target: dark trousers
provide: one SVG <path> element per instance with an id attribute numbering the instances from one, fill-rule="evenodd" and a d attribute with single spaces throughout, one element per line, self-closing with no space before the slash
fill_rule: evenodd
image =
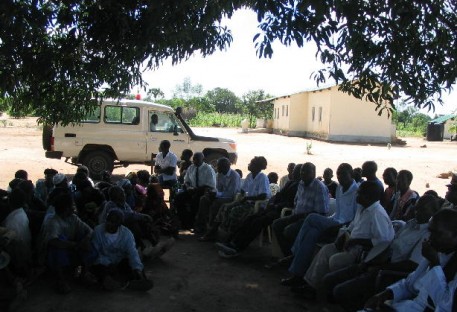
<path id="1" fill-rule="evenodd" d="M 175 208 L 179 219 L 181 223 L 181 228 L 186 229 L 190 229 L 194 227 L 195 217 L 198 211 L 200 199 L 200 197 L 204 195 L 204 190 L 197 189 L 190 191 L 186 191 L 176 194 L 174 200 Z"/>
<path id="2" fill-rule="evenodd" d="M 114 264 L 107 266 L 101 264 L 97 264 L 90 267 L 90 272 L 96 276 L 99 282 L 104 282 L 103 281 L 108 275 L 116 279 L 123 280 L 129 280 L 133 279 L 133 272 L 131 268 L 127 259 L 123 259 L 122 261 L 117 264 Z"/>
<path id="3" fill-rule="evenodd" d="M 278 211 L 272 210 L 267 211 L 262 211 L 256 214 L 250 216 L 246 219 L 238 230 L 231 239 L 231 242 L 240 250 L 247 248 L 252 241 L 259 235 L 264 228 L 272 224 L 275 219 L 279 218 L 280 215 Z"/>

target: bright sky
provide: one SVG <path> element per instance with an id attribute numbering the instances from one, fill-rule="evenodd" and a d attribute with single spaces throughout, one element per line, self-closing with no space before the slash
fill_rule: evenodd
<path id="1" fill-rule="evenodd" d="M 205 92 L 217 87 L 226 88 L 234 92 L 239 96 L 251 90 L 263 89 L 269 94 L 276 96 L 298 92 L 316 86 L 315 81 L 310 77 L 313 72 L 324 66 L 316 59 L 314 43 L 310 43 L 301 49 L 295 46 L 286 47 L 277 42 L 273 47 L 273 55 L 271 59 L 258 59 L 252 37 L 257 33 L 257 20 L 254 12 L 246 10 L 238 10 L 231 19 L 226 21 L 226 25 L 232 30 L 233 40 L 231 45 L 226 51 L 218 52 L 204 58 L 197 54 L 186 61 L 174 66 L 169 62 L 165 62 L 158 70 L 145 72 L 143 78 L 148 83 L 150 88 L 159 88 L 166 93 L 166 98 L 170 98 L 175 87 L 183 82 L 187 76 L 191 79 L 192 84 L 201 84 Z M 444 97 L 444 107 L 436 105 L 436 114 L 447 114 L 457 110 L 457 89 Z"/>

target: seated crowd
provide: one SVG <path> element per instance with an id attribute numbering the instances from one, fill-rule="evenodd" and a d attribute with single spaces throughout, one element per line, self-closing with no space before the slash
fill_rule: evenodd
<path id="1" fill-rule="evenodd" d="M 44 170 L 44 178 L 32 183 L 25 170 L 19 170 L 2 195 L 0 214 L 0 276 L 2 287 L 0 305 L 6 306 L 15 298 L 20 298 L 25 284 L 31 282 L 45 267 L 54 278 L 57 292 L 66 293 L 71 291 L 71 277 L 98 284 L 107 290 L 126 288 L 143 291 L 152 288 L 152 282 L 144 272 L 144 261 L 160 256 L 172 247 L 179 230 L 192 231 L 201 242 L 215 242 L 219 255 L 228 259 L 238 257 L 267 228 L 273 233 L 272 245 L 282 257 L 272 265 L 288 265 L 289 275 L 279 282 L 305 300 L 323 300 L 342 306 L 346 311 L 369 310 L 428 311 L 456 311 L 457 261 L 457 175 L 453 175 L 444 199 L 431 189 L 421 196 L 410 188 L 414 175 L 409 171 L 386 168 L 382 176 L 384 183 L 377 177 L 377 163 L 367 160 L 359 169 L 342 162 L 336 170 L 336 181 L 332 181 L 333 169 L 325 168 L 322 178 L 316 176 L 316 166 L 309 162 L 302 164 L 289 163 L 286 175 L 280 178 L 273 172 L 266 174 L 267 160 L 262 156 L 256 156 L 249 163 L 247 176 L 243 179 L 226 157 L 219 158 L 215 169 L 205 162 L 204 153 L 185 150 L 179 162 L 168 141 L 162 141 L 152 177 L 146 169 L 131 173 L 114 183 L 107 171 L 96 184 L 90 179 L 88 168 L 80 166 L 70 182 L 64 174 L 52 169 Z M 170 209 L 164 199 L 164 188 L 170 190 Z"/>

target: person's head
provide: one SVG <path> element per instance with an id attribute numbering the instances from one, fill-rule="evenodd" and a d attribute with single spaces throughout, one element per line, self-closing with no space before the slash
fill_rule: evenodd
<path id="1" fill-rule="evenodd" d="M 377 201 L 381 200 L 382 193 L 378 183 L 377 183 L 373 181 L 365 181 L 360 184 L 358 191 L 356 200 L 358 204 L 359 204 L 365 208 L 366 208 L 370 206 Z"/>
<path id="2" fill-rule="evenodd" d="M 293 172 L 294 168 L 296 165 L 295 163 L 294 163 L 289 163 L 287 167 L 287 171 L 290 176 Z"/>
<path id="3" fill-rule="evenodd" d="M 111 183 L 111 177 L 112 175 L 110 171 L 106 170 L 104 170 L 102 174 L 102 181 L 106 182 Z"/>
<path id="4" fill-rule="evenodd" d="M 136 185 L 138 182 L 138 177 L 136 172 L 135 172 L 132 171 L 128 173 L 125 177 L 125 179 L 129 180 L 132 185 Z"/>
<path id="5" fill-rule="evenodd" d="M 21 182 L 25 181 L 26 180 L 19 178 L 14 178 L 13 180 L 9 182 L 9 185 L 8 183 L 10 189 L 12 190 L 16 189 Z"/>
<path id="6" fill-rule="evenodd" d="M 445 200 L 446 198 L 447 200 L 455 205 L 457 205 L 457 176 L 456 174 L 452 174 L 452 178 L 449 184 L 446 185 L 448 189 L 448 190 L 445 196 Z"/>
<path id="7" fill-rule="evenodd" d="M 193 154 L 192 150 L 188 149 L 184 149 L 182 152 L 180 159 L 184 161 L 190 161 L 193 155 Z"/>
<path id="8" fill-rule="evenodd" d="M 76 172 L 78 173 L 81 172 L 85 173 L 88 178 L 90 174 L 88 167 L 84 165 L 80 165 L 80 167 L 79 165 Z"/>
<path id="9" fill-rule="evenodd" d="M 368 179 L 372 179 L 376 177 L 377 167 L 377 166 L 376 162 L 372 161 L 367 161 L 363 163 L 362 168 L 362 177 L 366 177 Z"/>
<path id="10" fill-rule="evenodd" d="M 109 199 L 113 202 L 117 204 L 122 205 L 124 204 L 126 199 L 124 191 L 122 187 L 115 185 L 117 186 L 114 186 L 110 187 L 109 192 Z"/>
<path id="11" fill-rule="evenodd" d="M 28 180 L 28 175 L 27 171 L 20 169 L 15 172 L 15 176 L 13 177 L 25 180 Z"/>
<path id="12" fill-rule="evenodd" d="M 324 170 L 323 177 L 324 181 L 328 183 L 329 181 L 330 183 L 333 177 L 333 170 L 331 168 L 327 168 Z"/>
<path id="13" fill-rule="evenodd" d="M 30 180 L 24 180 L 18 184 L 17 188 L 22 190 L 26 196 L 26 200 L 29 201 L 33 198 L 34 194 L 34 190 L 35 188 L 33 182 Z"/>
<path id="14" fill-rule="evenodd" d="M 425 195 L 421 197 L 420 197 L 415 206 L 415 218 L 418 224 L 422 224 L 427 223 L 430 219 L 440 208 L 439 202 L 437 198 L 431 195 Z"/>
<path id="15" fill-rule="evenodd" d="M 52 180 L 53 178 L 58 172 L 57 170 L 50 168 L 48 168 L 44 170 L 44 172 L 45 180 L 46 184 L 52 184 Z"/>
<path id="16" fill-rule="evenodd" d="M 171 146 L 170 141 L 166 140 L 165 140 L 161 141 L 161 142 L 159 146 L 159 151 L 165 154 L 169 152 L 170 146 Z"/>
<path id="17" fill-rule="evenodd" d="M 151 123 L 155 125 L 157 125 L 158 121 L 158 115 L 156 114 L 152 114 L 151 117 Z"/>
<path id="18" fill-rule="evenodd" d="M 141 185 L 147 185 L 149 183 L 150 173 L 146 170 L 139 170 L 137 173 L 138 180 Z"/>
<path id="19" fill-rule="evenodd" d="M 452 209 L 440 209 L 432 218 L 429 223 L 428 228 L 430 233 L 429 240 L 431 245 L 439 252 L 448 254 L 457 250 L 457 211 Z"/>
<path id="20" fill-rule="evenodd" d="M 218 159 L 217 164 L 216 163 L 217 172 L 225 175 L 229 171 L 231 164 L 228 158 L 224 157 L 222 157 Z"/>
<path id="21" fill-rule="evenodd" d="M 243 178 L 243 174 L 242 170 L 238 169 L 235 169 L 235 170 L 238 174 L 240 177 L 241 180 Z"/>
<path id="22" fill-rule="evenodd" d="M 402 194 L 406 192 L 410 187 L 411 183 L 413 179 L 413 176 L 411 172 L 407 170 L 401 170 L 398 172 L 397 179 L 397 185 L 396 183 L 397 188 Z"/>
<path id="23" fill-rule="evenodd" d="M 123 222 L 124 217 L 123 212 L 119 209 L 111 209 L 108 213 L 106 218 L 105 227 L 105 231 L 108 233 L 113 234 L 117 232 L 120 226 Z"/>
<path id="24" fill-rule="evenodd" d="M 292 173 L 292 180 L 295 181 L 299 181 L 301 176 L 301 169 L 303 165 L 301 164 L 296 164 Z"/>
<path id="25" fill-rule="evenodd" d="M 8 202 L 11 209 L 14 210 L 21 208 L 23 208 L 26 203 L 26 194 L 21 189 L 17 188 L 12 190 L 8 197 Z"/>
<path id="26" fill-rule="evenodd" d="M 358 183 L 362 181 L 362 168 L 358 167 L 357 167 L 353 169 L 353 179 Z"/>
<path id="27" fill-rule="evenodd" d="M 272 183 L 277 184 L 279 178 L 277 173 L 275 172 L 270 172 L 267 176 L 269 180 L 269 183 Z"/>
<path id="28" fill-rule="evenodd" d="M 67 178 L 64 174 L 60 173 L 57 173 L 53 178 L 53 183 L 55 187 L 68 187 L 68 182 Z"/>
<path id="29" fill-rule="evenodd" d="M 194 154 L 192 160 L 193 160 L 193 164 L 198 167 L 202 165 L 203 164 L 204 154 L 200 152 L 198 152 Z"/>
<path id="30" fill-rule="evenodd" d="M 314 164 L 309 162 L 307 162 L 302 165 L 302 166 L 300 174 L 301 180 L 306 184 L 304 185 L 309 185 L 316 177 L 316 168 Z"/>
<path id="31" fill-rule="evenodd" d="M 256 174 L 263 170 L 267 168 L 267 161 L 265 157 L 261 156 L 255 156 L 250 162 L 248 166 L 248 169 L 251 173 Z"/>
<path id="32" fill-rule="evenodd" d="M 336 174 L 338 182 L 344 188 L 342 189 L 347 189 L 353 182 L 353 170 L 351 165 L 347 163 L 342 163 L 338 166 Z"/>
<path id="33" fill-rule="evenodd" d="M 424 192 L 423 196 L 428 195 L 430 195 L 438 199 L 439 197 L 438 193 L 434 190 L 428 190 Z"/>
<path id="34" fill-rule="evenodd" d="M 82 170 L 83 171 L 77 171 L 75 175 L 73 177 L 72 182 L 76 187 L 79 191 L 81 188 L 81 184 L 85 182 L 86 181 L 88 181 L 88 177 L 87 173 Z"/>
<path id="35" fill-rule="evenodd" d="M 73 213 L 73 202 L 72 197 L 68 192 L 64 192 L 58 195 L 57 195 L 53 201 L 53 205 L 55 209 L 55 213 L 60 217 L 62 218 L 66 218 L 72 215 Z"/>
<path id="36" fill-rule="evenodd" d="M 392 167 L 389 167 L 385 169 L 382 176 L 383 178 L 384 183 L 390 187 L 394 187 L 396 185 L 397 177 L 397 171 L 396 169 Z"/>

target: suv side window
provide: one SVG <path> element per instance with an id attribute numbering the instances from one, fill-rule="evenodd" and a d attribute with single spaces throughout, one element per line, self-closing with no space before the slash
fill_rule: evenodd
<path id="1" fill-rule="evenodd" d="M 106 106 L 104 112 L 104 119 L 105 123 L 124 124 L 136 125 L 139 124 L 140 118 L 140 112 L 139 108 L 135 107 L 115 106 Z"/>
<path id="2" fill-rule="evenodd" d="M 96 123 L 100 122 L 100 106 L 98 106 L 93 110 L 95 111 L 88 112 L 82 121 L 84 123 Z"/>
<path id="3" fill-rule="evenodd" d="M 178 121 L 177 120 L 173 113 L 158 111 L 149 111 L 149 130 L 152 132 L 174 132 L 176 127 L 177 132 L 183 132 Z"/>

